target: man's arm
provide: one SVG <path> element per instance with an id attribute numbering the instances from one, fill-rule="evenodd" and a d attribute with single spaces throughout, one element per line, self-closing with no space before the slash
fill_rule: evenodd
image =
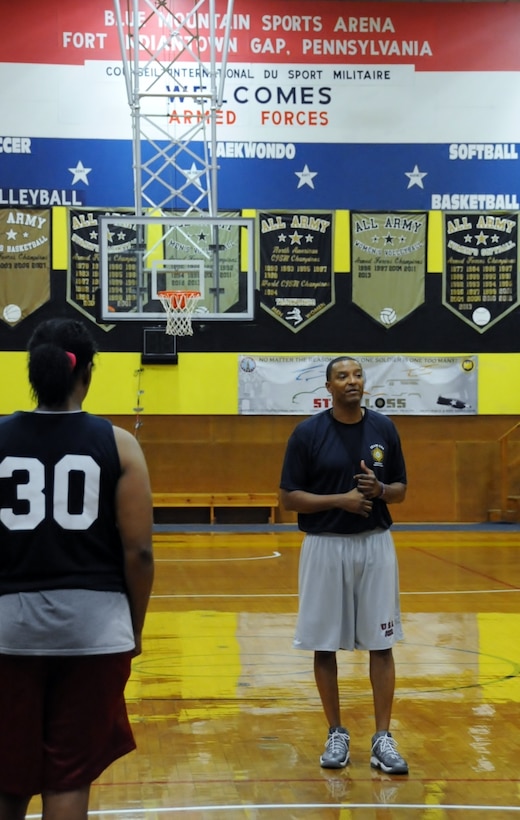
<path id="1" fill-rule="evenodd" d="M 337 494 L 316 494 L 301 490 L 288 491 L 283 489 L 280 490 L 280 498 L 285 509 L 299 513 L 314 513 L 332 509 L 342 509 L 348 512 L 368 517 L 373 505 L 372 500 L 364 496 L 358 489 L 354 488 L 348 492 Z"/>
<path id="2" fill-rule="evenodd" d="M 390 484 L 383 484 L 379 481 L 380 487 L 380 492 L 378 497 L 385 501 L 386 504 L 400 503 L 404 501 L 407 489 L 407 485 L 400 482 L 394 482 Z"/>
<path id="3" fill-rule="evenodd" d="M 147 466 L 141 447 L 133 436 L 121 428 L 113 427 L 122 470 L 116 493 L 116 513 L 117 523 L 124 551 L 125 579 L 129 600 L 135 641 L 136 645 L 134 655 L 140 654 L 143 625 L 153 583 L 154 569 L 152 538 L 153 512 L 151 488 Z"/>

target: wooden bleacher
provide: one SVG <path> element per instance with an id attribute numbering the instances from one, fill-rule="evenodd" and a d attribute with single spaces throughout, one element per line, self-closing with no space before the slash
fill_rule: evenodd
<path id="1" fill-rule="evenodd" d="M 198 492 L 190 493 L 168 492 L 153 492 L 153 508 L 209 508 L 210 524 L 217 523 L 218 519 L 216 511 L 220 508 L 265 508 L 268 512 L 268 523 L 275 523 L 279 500 L 277 493 L 269 492 Z"/>

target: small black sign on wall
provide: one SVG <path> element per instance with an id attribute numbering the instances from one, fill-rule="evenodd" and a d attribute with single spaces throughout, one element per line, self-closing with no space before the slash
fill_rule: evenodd
<path id="1" fill-rule="evenodd" d="M 143 328 L 143 342 L 141 360 L 141 364 L 178 364 L 178 356 L 176 347 L 177 337 L 173 335 L 166 334 L 163 327 Z"/>

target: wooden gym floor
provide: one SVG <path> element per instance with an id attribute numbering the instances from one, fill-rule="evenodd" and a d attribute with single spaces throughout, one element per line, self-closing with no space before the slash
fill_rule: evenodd
<path id="1" fill-rule="evenodd" d="M 351 763 L 345 770 L 324 770 L 318 765 L 327 730 L 313 680 L 312 654 L 291 648 L 297 602 L 297 566 L 301 536 L 293 527 L 249 532 L 215 526 L 209 532 L 156 532 L 156 583 L 147 621 L 143 655 L 136 659 L 126 695 L 139 750 L 116 762 L 91 788 L 91 817 L 121 820 L 325 820 L 464 820 L 496 820 L 520 813 L 520 645 L 520 527 L 509 525 L 454 527 L 393 528 L 400 566 L 405 641 L 395 647 L 397 681 L 392 730 L 410 767 L 409 776 L 387 776 L 370 769 L 369 754 L 373 723 L 366 653 L 338 653 L 344 721 L 351 734 Z M 29 817 L 39 817 L 39 799 L 33 798 Z"/>

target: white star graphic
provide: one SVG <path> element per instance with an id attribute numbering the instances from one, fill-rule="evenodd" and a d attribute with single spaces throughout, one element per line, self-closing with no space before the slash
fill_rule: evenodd
<path id="1" fill-rule="evenodd" d="M 299 177 L 299 182 L 297 188 L 307 185 L 314 189 L 313 179 L 317 174 L 317 172 L 311 172 L 307 164 L 305 164 L 302 172 L 295 172 L 295 175 Z"/>
<path id="2" fill-rule="evenodd" d="M 202 185 L 200 181 L 200 176 L 205 172 L 198 169 L 195 163 L 192 163 L 191 169 L 182 169 L 188 181 L 190 182 L 202 191 L 203 190 Z"/>
<path id="3" fill-rule="evenodd" d="M 69 172 L 73 174 L 72 185 L 76 184 L 79 181 L 84 182 L 87 186 L 89 183 L 87 176 L 92 170 L 91 168 L 85 168 L 80 160 L 77 164 L 75 168 L 68 168 Z"/>
<path id="4" fill-rule="evenodd" d="M 416 185 L 421 188 L 424 188 L 423 179 L 427 174 L 427 172 L 420 172 L 418 165 L 415 165 L 412 172 L 405 172 L 405 175 L 409 178 L 408 189 Z"/>

